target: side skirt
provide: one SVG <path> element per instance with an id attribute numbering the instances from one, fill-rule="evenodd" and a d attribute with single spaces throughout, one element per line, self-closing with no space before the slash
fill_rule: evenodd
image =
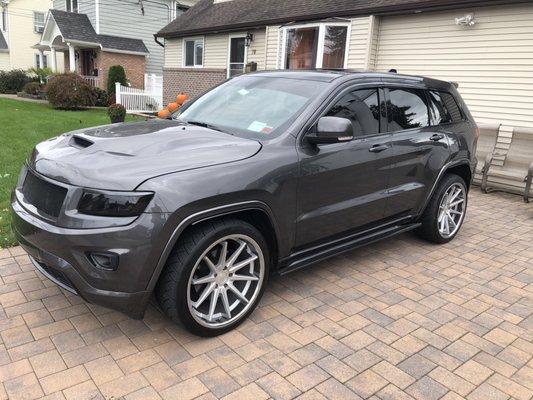
<path id="1" fill-rule="evenodd" d="M 422 223 L 412 223 L 410 224 L 394 225 L 382 230 L 372 232 L 372 233 L 354 238 L 349 237 L 343 241 L 337 241 L 333 244 L 328 246 L 321 246 L 320 248 L 296 253 L 281 261 L 277 274 L 284 275 L 290 273 L 308 266 L 335 256 L 362 246 L 412 230 L 420 226 Z"/>

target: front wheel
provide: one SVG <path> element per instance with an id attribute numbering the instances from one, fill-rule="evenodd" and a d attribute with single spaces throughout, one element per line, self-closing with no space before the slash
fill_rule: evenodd
<path id="1" fill-rule="evenodd" d="M 426 240 L 436 243 L 446 243 L 452 240 L 457 234 L 464 220 L 466 214 L 467 200 L 467 191 L 465 182 L 460 176 L 453 174 L 448 174 L 443 178 L 432 197 L 420 221 L 422 225 L 415 231 L 417 235 Z"/>
<path id="2" fill-rule="evenodd" d="M 172 319 L 181 321 L 188 330 L 202 336 L 215 336 L 226 332 L 236 327 L 253 311 L 261 297 L 268 277 L 270 258 L 267 244 L 261 233 L 253 226 L 244 221 L 232 219 L 222 219 L 217 221 L 200 224 L 182 238 L 170 257 L 156 289 L 156 294 L 163 311 Z"/>

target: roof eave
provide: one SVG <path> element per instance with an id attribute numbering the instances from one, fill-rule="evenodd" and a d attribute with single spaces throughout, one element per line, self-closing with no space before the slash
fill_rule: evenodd
<path id="1" fill-rule="evenodd" d="M 362 9 L 351 11 L 333 11 L 325 13 L 303 15 L 289 18 L 280 18 L 219 26 L 214 26 L 208 28 L 169 32 L 162 32 L 164 29 L 154 35 L 165 39 L 180 38 L 195 35 L 218 33 L 229 32 L 244 29 L 261 28 L 270 25 L 278 25 L 293 21 L 309 21 L 335 17 L 362 17 L 370 15 L 374 15 L 379 16 L 388 15 L 409 14 L 421 12 L 450 10 L 460 8 L 478 6 L 497 5 L 513 3 L 527 3 L 531 1 L 529 0 L 456 0 L 452 3 L 444 5 L 438 3 L 441 0 L 435 0 L 422 6 L 418 5 L 385 5 L 377 7 L 369 7 Z"/>
<path id="2" fill-rule="evenodd" d="M 149 52 L 141 52 L 125 50 L 108 48 L 103 47 L 102 50 L 103 51 L 112 53 L 127 54 L 144 56 L 148 56 L 149 54 Z"/>

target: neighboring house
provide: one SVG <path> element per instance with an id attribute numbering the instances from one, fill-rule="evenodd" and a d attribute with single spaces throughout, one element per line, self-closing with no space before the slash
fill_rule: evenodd
<path id="1" fill-rule="evenodd" d="M 53 7 L 45 22 L 42 36 L 38 44 L 33 47 L 37 49 L 51 52 L 49 64 L 54 70 L 61 70 L 58 66 L 62 59 L 66 70 L 80 73 L 95 86 L 105 88 L 109 67 L 113 65 L 121 65 L 125 68 L 127 77 L 132 86 L 140 88 L 144 86 L 145 74 L 162 75 L 164 52 L 162 47 L 154 41 L 153 32 L 167 24 L 196 2 L 196 0 L 152 0 L 148 1 L 130 0 L 53 0 Z"/>
<path id="2" fill-rule="evenodd" d="M 181 90 L 196 95 L 231 76 L 243 72 L 247 63 L 255 62 L 258 69 L 339 68 L 385 71 L 396 69 L 402 73 L 429 76 L 459 83 L 459 89 L 477 120 L 484 122 L 502 122 L 515 127 L 533 127 L 533 2 L 521 0 L 388 0 L 201 0 L 198 4 L 159 31 L 156 36 L 165 40 L 164 97 L 169 102 Z"/>
<path id="3" fill-rule="evenodd" d="M 32 67 L 36 67 L 47 66 L 50 56 L 50 52 L 45 52 L 41 55 L 38 50 L 31 48 L 39 39 L 44 26 L 46 15 L 53 2 L 52 0 L 0 0 L 0 70 L 22 69 L 26 70 Z"/>

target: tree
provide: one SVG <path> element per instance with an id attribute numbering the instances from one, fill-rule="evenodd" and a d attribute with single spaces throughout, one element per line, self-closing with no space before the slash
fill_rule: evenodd
<path id="1" fill-rule="evenodd" d="M 107 91 L 110 96 L 113 96 L 115 93 L 115 86 L 116 82 L 118 82 L 125 87 L 127 84 L 127 80 L 125 71 L 123 67 L 119 65 L 115 65 L 110 67 L 108 72 Z"/>

